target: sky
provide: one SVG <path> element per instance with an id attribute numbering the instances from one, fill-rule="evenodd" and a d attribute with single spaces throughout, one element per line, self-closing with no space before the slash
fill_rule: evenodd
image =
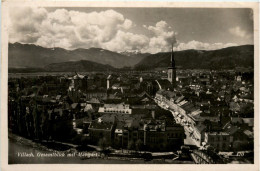
<path id="1" fill-rule="evenodd" d="M 143 53 L 151 53 L 166 52 L 171 50 L 171 44 L 174 43 L 174 50 L 177 51 L 189 49 L 207 50 L 211 50 L 240 45 L 249 44 L 253 44 L 253 13 L 251 9 L 241 8 L 226 8 L 222 9 L 212 8 L 84 8 L 66 8 L 22 7 L 11 9 L 9 15 L 9 42 L 13 43 L 16 42 L 34 44 L 48 48 L 59 47 L 71 50 L 79 48 L 86 48 L 96 47 L 118 52 L 127 51 L 139 51 Z"/>

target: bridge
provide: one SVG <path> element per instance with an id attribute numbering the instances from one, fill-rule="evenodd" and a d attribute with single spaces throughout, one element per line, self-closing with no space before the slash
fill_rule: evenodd
<path id="1" fill-rule="evenodd" d="M 215 163 L 208 155 L 201 151 L 197 150 L 193 150 L 193 153 L 192 151 L 191 156 L 193 160 L 196 164 L 213 164 Z"/>

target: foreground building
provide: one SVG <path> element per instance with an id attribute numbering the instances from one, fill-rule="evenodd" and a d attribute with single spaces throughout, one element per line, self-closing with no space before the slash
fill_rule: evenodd
<path id="1" fill-rule="evenodd" d="M 155 118 L 155 114 L 153 111 L 151 117 L 145 117 L 142 115 L 133 115 L 115 113 L 111 114 L 105 114 L 97 120 L 92 122 L 88 128 L 90 137 L 92 143 L 98 143 L 101 138 L 105 137 L 108 143 L 115 148 L 123 148 L 133 150 L 138 150 L 161 151 L 170 151 L 178 149 L 184 144 L 185 135 L 184 128 L 180 125 L 173 122 Z"/>

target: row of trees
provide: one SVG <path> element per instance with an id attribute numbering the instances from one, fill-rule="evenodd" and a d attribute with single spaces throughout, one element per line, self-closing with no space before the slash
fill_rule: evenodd
<path id="1" fill-rule="evenodd" d="M 8 127 L 12 132 L 31 139 L 38 140 L 49 140 L 53 139 L 60 140 L 69 139 L 74 136 L 75 136 L 75 132 L 72 128 L 72 124 L 71 120 L 65 120 L 57 118 L 53 112 L 49 114 L 47 106 L 38 105 L 35 101 L 31 101 L 27 106 L 19 97 L 17 101 L 9 101 L 8 108 Z"/>
<path id="2" fill-rule="evenodd" d="M 143 150 L 143 141 L 139 139 L 138 140 L 134 142 L 133 140 L 129 141 L 127 148 L 128 150 L 132 150 L 139 151 Z"/>

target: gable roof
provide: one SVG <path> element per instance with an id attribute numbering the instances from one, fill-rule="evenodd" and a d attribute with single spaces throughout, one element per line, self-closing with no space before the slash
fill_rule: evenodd
<path id="1" fill-rule="evenodd" d="M 89 129 L 96 129 L 107 130 L 111 130 L 113 125 L 112 123 L 106 122 L 102 122 L 95 121 L 91 122 L 91 124 L 89 125 Z"/>
<path id="2" fill-rule="evenodd" d="M 234 126 L 230 124 L 224 129 L 225 131 L 225 132 L 231 135 L 235 133 L 235 131 L 236 133 L 238 129 L 237 126 Z"/>

